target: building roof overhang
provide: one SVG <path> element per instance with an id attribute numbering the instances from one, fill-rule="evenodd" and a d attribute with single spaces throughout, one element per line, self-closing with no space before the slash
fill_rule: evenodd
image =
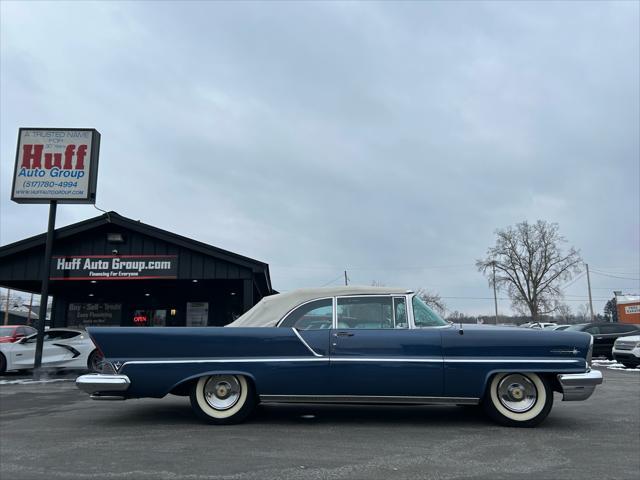
<path id="1" fill-rule="evenodd" d="M 156 227 L 120 215 L 113 211 L 109 211 L 99 216 L 56 229 L 54 235 L 54 240 L 60 240 L 72 237 L 105 225 L 114 225 L 138 233 L 155 237 L 168 243 L 225 261 L 249 268 L 256 274 L 263 274 L 268 291 L 267 295 L 273 292 L 271 284 L 268 264 L 239 254 L 235 253 Z M 22 253 L 35 248 L 45 248 L 46 232 L 0 247 L 0 260 Z"/>

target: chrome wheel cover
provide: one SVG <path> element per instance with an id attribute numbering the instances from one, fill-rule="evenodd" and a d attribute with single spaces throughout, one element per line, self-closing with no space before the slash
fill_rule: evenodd
<path id="1" fill-rule="evenodd" d="M 214 409 L 219 410 L 226 410 L 234 406 L 239 401 L 241 394 L 241 386 L 237 378 L 232 375 L 215 375 L 210 377 L 205 384 L 203 389 L 204 397 L 208 405 Z"/>
<path id="2" fill-rule="evenodd" d="M 525 376 L 520 374 L 508 374 L 500 381 L 497 387 L 497 395 L 500 402 L 504 407 L 513 412 L 518 413 L 523 413 L 528 411 L 536 404 L 538 396 L 537 390 L 533 382 Z"/>

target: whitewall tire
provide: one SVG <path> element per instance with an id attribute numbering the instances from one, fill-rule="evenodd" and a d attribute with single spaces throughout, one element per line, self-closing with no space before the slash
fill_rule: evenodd
<path id="1" fill-rule="evenodd" d="M 255 395 L 251 382 L 241 375 L 219 374 L 200 378 L 193 387 L 190 395 L 191 405 L 197 415 L 210 423 L 219 424 L 230 424 L 242 422 L 252 411 L 255 405 Z"/>
<path id="2" fill-rule="evenodd" d="M 482 404 L 489 416 L 497 422 L 505 426 L 532 427 L 542 422 L 548 416 L 553 404 L 553 392 L 547 381 L 542 377 L 534 373 L 498 373 L 491 378 Z"/>

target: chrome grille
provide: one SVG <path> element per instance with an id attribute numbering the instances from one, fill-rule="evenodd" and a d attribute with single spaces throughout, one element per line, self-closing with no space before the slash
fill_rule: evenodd
<path id="1" fill-rule="evenodd" d="M 634 342 L 628 341 L 619 341 L 615 343 L 615 348 L 618 350 L 633 350 L 634 347 L 637 342 L 633 341 Z"/>

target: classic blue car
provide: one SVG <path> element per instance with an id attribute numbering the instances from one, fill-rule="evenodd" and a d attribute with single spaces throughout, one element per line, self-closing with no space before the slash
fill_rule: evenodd
<path id="1" fill-rule="evenodd" d="M 306 289 L 267 297 L 233 323 L 223 328 L 90 328 L 89 333 L 106 358 L 105 373 L 83 375 L 76 380 L 77 386 L 95 399 L 120 399 L 164 396 L 168 394 L 189 395 L 195 412 L 209 422 L 219 424 L 236 423 L 246 418 L 257 403 L 293 403 L 428 404 L 482 405 L 492 418 L 505 426 L 536 426 L 548 415 L 553 403 L 553 391 L 561 392 L 564 400 L 586 400 L 602 380 L 601 372 L 590 370 L 592 336 L 579 332 L 562 332 L 451 324 L 441 318 L 410 291 L 377 287 L 342 287 L 338 288 Z"/>

